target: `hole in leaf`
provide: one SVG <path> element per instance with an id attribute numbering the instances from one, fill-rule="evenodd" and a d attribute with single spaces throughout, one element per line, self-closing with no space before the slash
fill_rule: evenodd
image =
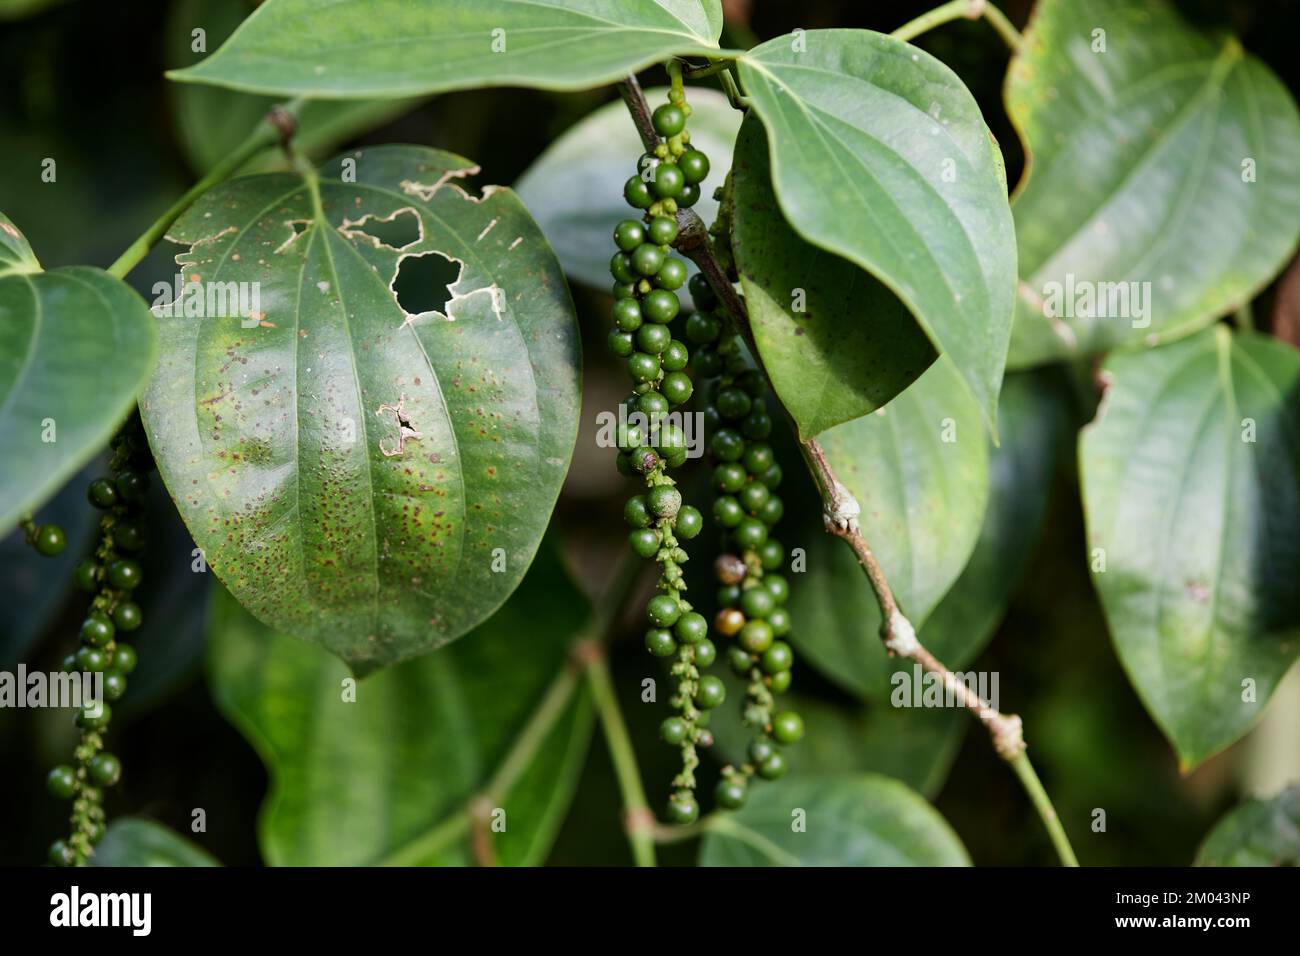
<path id="1" fill-rule="evenodd" d="M 409 316 L 432 312 L 446 313 L 447 302 L 453 297 L 449 287 L 457 281 L 461 271 L 459 263 L 435 251 L 417 256 L 408 256 L 403 258 L 391 287 L 401 307 Z"/>
<path id="2" fill-rule="evenodd" d="M 362 222 L 351 227 L 354 232 L 360 232 L 372 237 L 382 244 L 399 250 L 411 245 L 418 241 L 421 237 L 420 223 L 416 213 L 410 209 L 402 209 L 392 214 L 391 218 L 384 220 L 376 218 L 367 218 Z"/>

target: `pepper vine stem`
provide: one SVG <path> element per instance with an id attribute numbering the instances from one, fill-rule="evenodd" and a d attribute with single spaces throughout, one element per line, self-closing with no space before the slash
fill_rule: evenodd
<path id="1" fill-rule="evenodd" d="M 296 124 L 296 117 L 307 100 L 299 98 L 275 108 L 263 118 L 245 140 L 219 162 L 213 168 L 178 199 L 107 268 L 107 272 L 117 278 L 124 278 L 164 236 L 173 223 L 204 193 L 229 177 L 260 151 L 292 137 Z"/>
<path id="2" fill-rule="evenodd" d="M 1001 714 L 957 677 L 920 643 L 913 626 L 901 610 L 881 566 L 858 526 L 859 503 L 837 476 L 820 443 L 813 437 L 800 440 L 801 450 L 822 496 L 824 522 L 827 532 L 844 540 L 852 549 L 867 577 L 883 616 L 880 637 L 890 654 L 914 661 L 925 670 L 938 676 L 948 691 L 985 724 L 997 754 L 1012 767 L 1043 822 L 1063 865 L 1079 865 L 1049 798 L 1026 755 L 1020 716 Z M 694 261 L 734 320 L 756 362 L 769 378 L 753 338 L 747 307 L 716 258 L 701 218 L 690 209 L 678 211 L 679 233 L 676 247 Z M 620 92 L 647 148 L 655 141 L 649 107 L 634 75 L 618 83 Z"/>
<path id="3" fill-rule="evenodd" d="M 985 19 L 999 34 L 1010 49 L 1017 51 L 1023 42 L 1023 37 L 1001 10 L 987 0 L 950 0 L 905 24 L 891 33 L 893 37 L 908 42 L 934 28 L 959 19 Z"/>

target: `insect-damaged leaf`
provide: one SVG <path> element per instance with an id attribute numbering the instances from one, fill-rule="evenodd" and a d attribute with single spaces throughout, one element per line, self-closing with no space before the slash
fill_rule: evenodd
<path id="1" fill-rule="evenodd" d="M 180 259 L 189 294 L 160 321 L 164 356 L 142 402 L 142 413 L 164 479 L 207 562 L 245 607 L 277 630 L 324 645 L 363 672 L 440 646 L 487 618 L 517 586 L 536 551 L 573 451 L 579 398 L 578 347 L 573 308 L 556 259 L 513 192 L 492 188 L 475 200 L 455 181 L 477 171 L 467 160 L 418 147 L 383 147 L 325 163 L 319 182 L 284 173 L 237 180 L 208 193 L 172 228 L 171 239 L 192 246 Z M 461 264 L 443 312 L 406 313 L 389 286 L 406 260 L 427 255 Z"/>
<path id="2" fill-rule="evenodd" d="M 44 271 L 21 232 L 0 213 L 0 535 L 12 527 L 23 514 L 38 508 L 102 448 L 128 413 L 152 366 L 155 346 L 154 322 L 143 300 L 125 283 L 96 268 L 77 266 Z"/>

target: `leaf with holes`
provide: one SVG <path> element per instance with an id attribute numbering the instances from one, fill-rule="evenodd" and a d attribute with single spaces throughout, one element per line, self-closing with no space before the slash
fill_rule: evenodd
<path id="1" fill-rule="evenodd" d="M 1169 3 L 1122 0 L 1041 0 L 1010 69 L 1006 89 L 1007 109 L 1026 146 L 1026 173 L 1013 203 L 1022 280 L 1009 365 L 1024 366 L 1136 342 L 1151 344 L 1185 336 L 1252 298 L 1293 254 L 1300 231 L 1300 115 L 1289 93 L 1267 66 L 1245 53 L 1235 39 L 1200 34 L 1187 25 Z"/>
<path id="2" fill-rule="evenodd" d="M 252 95 L 199 84 L 179 84 L 170 89 L 179 139 L 193 168 L 206 172 L 239 146 L 249 132 L 282 98 Z M 374 100 L 314 100 L 304 103 L 298 113 L 294 141 L 298 149 L 310 155 L 327 155 L 358 135 L 412 110 L 420 99 L 384 99 Z M 168 62 L 181 67 L 200 59 L 203 52 L 194 52 L 194 30 L 203 29 L 204 51 L 224 41 L 255 8 L 253 0 L 182 0 L 171 7 L 164 36 Z M 250 161 L 249 166 L 258 170 L 272 165 L 265 157 Z M 268 147 L 268 155 L 283 156 L 282 151 Z"/>
<path id="3" fill-rule="evenodd" d="M 1217 823 L 1200 848 L 1195 861 L 1197 866 L 1300 866 L 1300 782 L 1288 787 L 1270 799 L 1251 799 L 1235 808 Z"/>
<path id="4" fill-rule="evenodd" d="M 700 850 L 700 866 L 970 866 L 969 856 L 955 833 L 939 813 L 905 784 L 880 775 L 867 774 L 790 777 L 752 787 L 744 808 L 710 818 Z M 797 829 L 793 824 L 803 821 L 803 828 Z"/>
<path id="5" fill-rule="evenodd" d="M 745 121 L 736 146 L 732 176 L 733 249 L 758 350 L 775 389 L 804 438 L 869 413 L 884 405 L 921 375 L 935 358 L 934 349 L 903 303 L 884 285 L 849 261 L 806 242 L 785 222 L 772 189 L 767 147 L 761 123 L 752 116 Z"/>
<path id="6" fill-rule="evenodd" d="M 111 821 L 88 864 L 95 867 L 215 867 L 221 864 L 205 851 L 166 826 L 141 817 L 121 817 Z"/>
<path id="7" fill-rule="evenodd" d="M 878 557 L 902 609 L 919 629 L 962 571 L 977 542 L 988 497 L 989 465 L 988 440 L 977 405 L 947 357 L 942 357 L 914 383 L 882 410 L 825 431 L 820 441 L 837 474 L 860 503 L 862 531 Z M 790 601 L 793 624 L 790 641 L 822 672 L 857 695 L 884 700 L 890 693 L 890 676 L 899 669 L 897 661 L 887 657 L 879 639 L 880 611 L 851 550 L 842 542 L 810 527 L 806 530 L 808 574 L 792 590 Z M 933 647 L 936 654 L 954 647 Z"/>
<path id="8" fill-rule="evenodd" d="M 624 103 L 620 100 L 596 109 L 551 143 L 518 180 L 515 189 L 552 244 L 567 274 L 592 287 L 608 291 L 613 281 L 610 274 L 611 237 L 616 224 L 634 214 L 623 198 L 622 190 L 644 148 Z M 741 117 L 721 94 L 706 88 L 689 90 L 691 145 L 705 152 L 713 161 L 708 177 L 700 184 L 700 198 L 693 208 L 707 224 L 715 220 L 719 205 L 712 195 L 727 174 L 725 158 L 731 154 Z M 667 88 L 645 90 L 648 103 L 666 103 Z M 690 302 L 684 286 L 680 292 L 684 303 Z M 696 270 L 694 264 L 684 259 L 692 275 Z"/>
<path id="9" fill-rule="evenodd" d="M 1103 367 L 1110 384 L 1095 421 L 1082 431 L 1079 451 L 1091 568 L 1118 654 L 1143 703 L 1171 741 L 1186 771 L 1243 735 L 1259 717 L 1274 688 L 1300 652 L 1300 416 L 1300 352 L 1258 334 L 1234 336 L 1222 324 L 1174 344 L 1141 353 L 1117 353 Z"/>
<path id="10" fill-rule="evenodd" d="M 400 96 L 491 86 L 520 86 L 572 91 L 611 82 L 674 55 L 717 55 L 722 22 L 721 0 L 643 0 L 631 4 L 617 0 L 443 0 L 437 3 L 411 3 L 406 0 L 333 0 L 326 13 L 315 0 L 266 0 L 215 53 L 197 65 L 167 74 L 174 79 L 261 93 L 342 98 Z"/>
<path id="11" fill-rule="evenodd" d="M 0 535 L 12 528 L 21 517 L 43 504 L 105 445 L 131 408 L 152 367 L 156 345 L 155 322 L 146 304 L 128 285 L 98 269 L 79 266 L 43 271 L 25 238 L 6 216 L 0 213 Z"/>
<path id="12" fill-rule="evenodd" d="M 506 607 L 470 637 L 444 650 L 388 669 L 356 687 L 354 701 L 345 700 L 348 669 L 323 651 L 274 633 L 247 614 L 224 592 L 217 593 L 210 635 L 209 677 L 217 703 L 257 749 L 272 775 L 272 789 L 260 817 L 260 847 L 268 864 L 296 866 L 362 865 L 389 862 L 408 866 L 471 863 L 467 826 L 457 826 L 457 814 L 489 781 L 552 682 L 567 666 L 569 648 L 589 614 L 587 603 L 566 576 L 554 554 L 543 553 Z M 579 694 L 565 709 L 514 786 L 495 797 L 506 827 L 491 840 L 495 861 L 511 866 L 541 863 L 573 794 L 594 723 L 587 698 Z"/>
<path id="13" fill-rule="evenodd" d="M 328 162 L 319 181 L 292 173 L 233 180 L 205 195 L 172 227 L 170 238 L 191 248 L 179 257 L 187 285 L 160 322 L 164 356 L 142 402 L 142 414 L 163 477 L 208 564 L 248 610 L 278 630 L 324 645 L 363 673 L 445 644 L 485 620 L 519 584 L 542 538 L 573 450 L 579 401 L 578 346 L 573 307 L 557 261 L 515 194 L 491 186 L 475 199 L 456 183 L 478 169 L 454 155 L 417 147 L 382 147 Z M 458 264 L 443 307 L 407 311 L 392 290 L 409 264 Z"/>
<path id="14" fill-rule="evenodd" d="M 773 185 L 784 216 L 802 238 L 865 269 L 902 299 L 937 349 L 950 357 L 989 423 L 993 424 L 1008 342 L 1016 284 L 1016 251 L 1001 156 L 970 93 L 950 69 L 920 49 L 888 36 L 861 30 L 808 30 L 770 40 L 740 57 L 739 72 L 755 110 L 767 130 Z"/>

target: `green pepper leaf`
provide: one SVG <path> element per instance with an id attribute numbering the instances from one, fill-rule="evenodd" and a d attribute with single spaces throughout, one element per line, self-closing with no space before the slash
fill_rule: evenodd
<path id="1" fill-rule="evenodd" d="M 95 867 L 216 867 L 222 865 L 204 850 L 164 825 L 139 817 L 123 817 L 112 820 L 88 864 Z"/>
<path id="2" fill-rule="evenodd" d="M 490 86 L 524 86 L 555 90 L 575 90 L 605 84 L 675 55 L 717 55 L 722 22 L 720 0 L 642 0 L 632 4 L 602 0 L 447 0 L 412 4 L 406 0 L 333 0 L 326 12 L 315 0 L 266 0 L 219 50 L 197 65 L 167 74 L 174 79 L 267 94 L 347 98 L 405 96 Z"/>
<path id="3" fill-rule="evenodd" d="M 1191 334 L 1254 296 L 1294 253 L 1300 228 L 1300 115 L 1287 89 L 1267 66 L 1244 52 L 1235 38 L 1203 35 L 1187 25 L 1170 4 L 1156 0 L 1040 0 L 1008 75 L 1005 103 L 1026 147 L 1026 171 L 1013 203 L 1022 280 L 1008 365 L 1018 367 L 1103 351 L 1122 344 L 1154 344 Z"/>
<path id="4" fill-rule="evenodd" d="M 1081 434 L 1079 451 L 1091 570 L 1121 663 L 1147 709 L 1173 745 L 1186 771 L 1249 731 L 1278 683 L 1300 653 L 1300 470 L 1300 353 L 1283 343 L 1255 334 L 1233 336 L 1222 324 L 1179 342 L 1141 353 L 1115 353 L 1103 367 L 1110 384 L 1096 418 Z"/>
<path id="5" fill-rule="evenodd" d="M 739 72 L 755 110 L 767 130 L 773 187 L 787 222 L 808 242 L 865 268 L 905 303 L 937 349 L 949 356 L 991 426 L 995 424 L 997 399 L 1008 343 L 1016 285 L 1015 241 L 1001 156 L 969 91 L 948 67 L 921 50 L 889 36 L 861 30 L 802 30 L 766 42 L 740 57 Z"/>
<path id="6" fill-rule="evenodd" d="M 1250 799 L 1232 810 L 1215 825 L 1200 848 L 1195 861 L 1197 866 L 1300 866 L 1300 784 L 1293 784 L 1269 799 Z"/>
<path id="7" fill-rule="evenodd" d="M 281 173 L 235 180 L 204 195 L 174 226 L 169 237 L 191 248 L 179 258 L 187 284 L 160 323 L 164 354 L 140 406 L 160 470 L 206 562 L 241 602 L 270 626 L 328 647 L 363 673 L 431 649 L 471 630 L 500 606 L 521 580 L 540 542 L 573 452 L 579 403 L 578 346 L 573 307 L 559 265 L 523 206 L 508 189 L 488 188 L 476 199 L 454 182 L 478 170 L 458 156 L 417 147 L 381 147 L 329 162 L 319 182 Z M 398 299 L 408 273 L 425 299 L 410 312 Z M 432 264 L 456 275 L 407 271 Z"/>
<path id="8" fill-rule="evenodd" d="M 143 300 L 128 285 L 98 269 L 79 266 L 43 271 L 21 232 L 0 213 L 0 533 L 8 530 L 25 514 L 41 506 L 100 450 L 127 416 L 152 367 L 156 345 L 155 322 Z"/>
<path id="9" fill-rule="evenodd" d="M 470 863 L 468 827 L 456 828 L 453 818 L 488 782 L 553 680 L 565 667 L 570 645 L 587 618 L 588 606 L 551 553 L 540 557 L 511 601 L 467 640 L 384 671 L 358 686 L 341 663 L 317 648 L 275 633 L 255 620 L 223 591 L 215 596 L 210 637 L 209 676 L 218 705 L 256 748 L 270 771 L 273 785 L 260 818 L 260 845 L 268 864 L 296 866 L 368 865 L 389 862 L 413 866 Z M 568 806 L 592 731 L 592 712 L 585 695 L 571 701 L 530 760 L 518 782 L 491 809 L 504 828 L 490 830 L 496 861 L 510 865 L 540 864 Z"/>

